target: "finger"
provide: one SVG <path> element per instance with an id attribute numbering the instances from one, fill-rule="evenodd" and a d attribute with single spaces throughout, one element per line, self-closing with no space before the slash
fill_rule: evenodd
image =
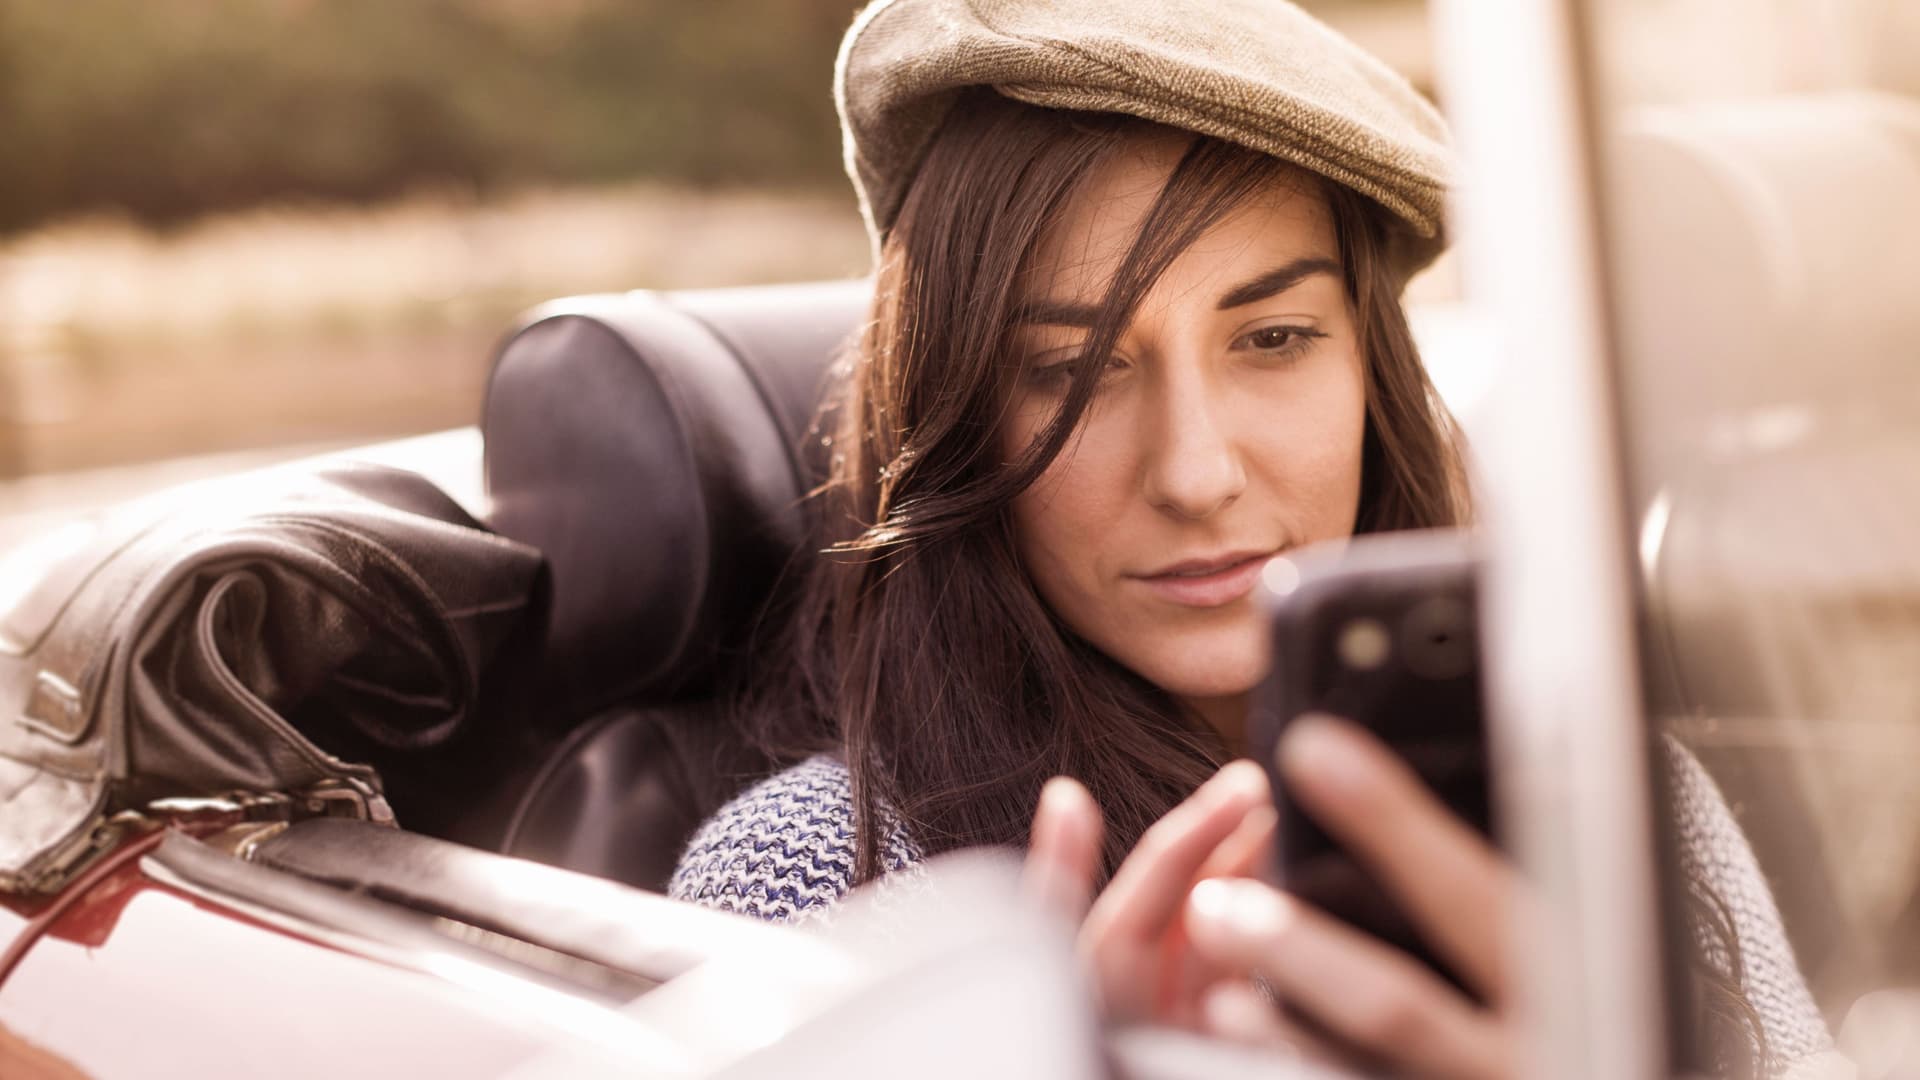
<path id="1" fill-rule="evenodd" d="M 1246 1045 L 1285 1051 L 1292 1050 L 1280 1013 L 1252 984 L 1243 980 L 1225 980 L 1213 985 L 1203 993 L 1200 1003 L 1202 1030 L 1208 1034 Z"/>
<path id="2" fill-rule="evenodd" d="M 1278 815 L 1270 804 L 1255 807 L 1246 814 L 1232 833 L 1209 855 L 1196 875 L 1197 879 L 1217 877 L 1262 877 L 1273 856 L 1273 842 L 1278 822 Z"/>
<path id="3" fill-rule="evenodd" d="M 1154 1016 L 1162 1022 L 1175 1025 L 1197 1025 L 1196 1011 L 1203 987 L 1219 979 L 1224 973 L 1198 960 L 1187 945 L 1182 922 L 1175 918 L 1160 941 L 1161 977 Z M 1271 860 L 1278 817 L 1271 804 L 1262 804 L 1249 811 L 1230 835 L 1212 850 L 1195 876 L 1195 882 L 1214 877 L 1258 877 Z"/>
<path id="4" fill-rule="evenodd" d="M 1484 838 L 1433 795 L 1414 771 L 1377 739 L 1356 725 L 1329 717 L 1305 715 L 1290 725 L 1280 747 L 1279 765 L 1291 791 L 1313 818 L 1342 843 L 1400 901 L 1422 934 L 1460 977 L 1492 1003 L 1504 1000 L 1513 900 L 1517 886 L 1511 866 Z"/>
<path id="5" fill-rule="evenodd" d="M 1245 760 L 1228 763 L 1192 795 L 1146 831 L 1089 912 L 1084 932 L 1096 943 L 1114 937 L 1142 940 L 1156 937 L 1175 920 L 1198 871 L 1215 848 L 1237 828 L 1249 811 L 1270 801 L 1269 788 L 1261 768 Z"/>
<path id="6" fill-rule="evenodd" d="M 1352 1065 L 1350 1057 L 1324 1039 L 1287 1018 L 1266 995 L 1248 981 L 1236 979 L 1217 982 L 1203 993 L 1200 1003 L 1200 1027 L 1204 1033 L 1233 1042 L 1270 1050 L 1306 1062 L 1339 1067 Z"/>
<path id="7" fill-rule="evenodd" d="M 1260 882 L 1217 878 L 1194 887 L 1185 917 L 1194 950 L 1224 966 L 1233 966 L 1264 978 L 1280 998 L 1312 1017 L 1334 1036 L 1401 1069 L 1432 1077 L 1475 1078 L 1509 1075 L 1510 1056 L 1503 1029 L 1495 1017 L 1473 1006 L 1420 963 Z"/>
<path id="8" fill-rule="evenodd" d="M 1077 924 L 1085 916 L 1091 901 L 1093 883 L 1098 867 L 1103 826 L 1098 806 L 1083 785 L 1067 777 L 1055 777 L 1043 788 L 1032 824 L 1030 843 L 1022 874 L 1022 890 L 1042 906 Z"/>

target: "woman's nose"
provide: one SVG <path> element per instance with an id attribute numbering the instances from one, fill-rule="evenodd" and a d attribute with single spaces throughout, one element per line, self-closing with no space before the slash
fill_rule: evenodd
<path id="1" fill-rule="evenodd" d="M 1145 477 L 1147 498 L 1158 508 L 1182 518 L 1202 519 L 1228 506 L 1244 491 L 1246 476 L 1231 426 L 1232 410 L 1198 387 L 1189 387 L 1166 392 L 1154 447 L 1150 450 Z"/>

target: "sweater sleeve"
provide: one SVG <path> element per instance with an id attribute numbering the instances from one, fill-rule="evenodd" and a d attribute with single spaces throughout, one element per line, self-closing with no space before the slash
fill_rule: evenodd
<path id="1" fill-rule="evenodd" d="M 1778 1059 L 1788 1063 L 1831 1048 L 1833 1041 L 1799 968 L 1770 889 L 1749 844 L 1719 790 L 1700 762 L 1678 742 L 1668 737 L 1665 741 L 1677 828 L 1678 854 L 1683 874 L 1709 885 L 1726 906 L 1739 950 L 1741 987 L 1762 1021 L 1771 1050 Z"/>
<path id="2" fill-rule="evenodd" d="M 852 888 L 855 847 L 851 780 L 846 766 L 832 757 L 817 756 L 755 784 L 719 810 L 695 832 L 668 885 L 669 897 L 775 922 L 798 922 L 822 915 Z M 890 874 L 919 864 L 922 855 L 903 826 L 896 822 L 890 824 L 882 853 L 883 868 Z"/>

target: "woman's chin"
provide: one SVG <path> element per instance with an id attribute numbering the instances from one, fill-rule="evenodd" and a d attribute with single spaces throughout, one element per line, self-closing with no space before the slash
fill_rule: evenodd
<path id="1" fill-rule="evenodd" d="M 1173 655 L 1164 655 L 1133 669 L 1174 697 L 1189 700 L 1202 700 L 1240 697 L 1254 690 L 1267 675 L 1269 658 L 1264 648 L 1234 642 L 1217 644 L 1205 649 L 1183 650 Z"/>

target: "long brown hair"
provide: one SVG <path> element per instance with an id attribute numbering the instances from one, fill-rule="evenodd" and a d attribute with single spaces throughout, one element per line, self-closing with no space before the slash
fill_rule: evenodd
<path id="1" fill-rule="evenodd" d="M 829 477 L 812 498 L 825 556 L 808 568 L 771 648 L 783 659 L 750 685 L 741 709 L 761 749 L 781 761 L 824 750 L 843 753 L 853 781 L 856 883 L 877 877 L 890 823 L 902 822 L 926 855 L 979 844 L 1023 845 L 1042 784 L 1055 774 L 1077 777 L 1096 795 L 1106 820 L 1103 861 L 1110 875 L 1144 832 L 1231 756 L 1221 736 L 1160 689 L 1111 660 L 1063 625 L 1040 599 L 1016 559 L 1008 505 L 1063 449 L 1092 398 L 1099 365 L 1077 370 L 1060 410 L 1022 459 L 1006 464 L 997 453 L 996 422 L 1005 390 L 1021 373 L 1012 340 L 1017 283 L 1038 241 L 1103 161 L 1154 126 L 1126 116 L 1035 108 L 981 90 L 960 100 L 934 141 L 883 245 L 871 318 L 837 377 L 816 435 L 831 445 Z M 1392 215 L 1364 196 L 1223 140 L 1193 136 L 1111 282 L 1084 352 L 1104 355 L 1167 265 L 1210 228 L 1272 183 L 1313 184 L 1330 208 L 1367 373 L 1358 533 L 1467 524 L 1471 513 L 1457 428 L 1428 379 L 1400 302 L 1406 272 L 1392 260 Z M 1747 1061 L 1766 1061 L 1766 1035 L 1738 984 L 1738 944 L 1713 889 L 1695 881 L 1688 915 L 1717 945 L 1694 958 L 1708 1027 Z"/>
<path id="2" fill-rule="evenodd" d="M 1060 623 L 1038 596 L 1016 560 L 1007 506 L 1063 449 L 1093 395 L 1094 371 L 1077 372 L 1058 414 L 1021 460 L 1002 462 L 994 441 L 1003 390 L 1018 373 L 1012 342 L 1017 281 L 1039 239 L 1104 160 L 1152 125 L 1124 116 L 1039 109 L 981 90 L 955 107 L 927 154 L 883 247 L 871 320 L 843 369 L 823 429 L 833 448 L 830 476 L 814 499 L 827 556 L 807 572 L 780 647 L 792 662 L 785 674 L 762 682 L 747 709 L 767 749 L 784 759 L 827 748 L 845 753 L 855 797 L 856 880 L 875 877 L 889 812 L 906 825 L 924 852 L 1023 842 L 1040 787 L 1052 775 L 1074 775 L 1098 796 L 1106 816 L 1105 863 L 1109 873 L 1145 830 L 1230 757 L 1221 738 L 1163 691 L 1103 655 Z M 1460 524 L 1467 513 L 1455 430 L 1426 377 L 1398 300 L 1402 279 L 1388 260 L 1387 212 L 1337 184 L 1318 185 L 1330 204 L 1366 359 L 1368 391 L 1358 528 L 1362 531 Z M 1314 182 L 1281 161 L 1216 139 L 1193 137 L 1112 281 L 1086 351 L 1097 356 L 1112 347 L 1144 295 L 1172 260 L 1216 223 L 1270 184 Z"/>

